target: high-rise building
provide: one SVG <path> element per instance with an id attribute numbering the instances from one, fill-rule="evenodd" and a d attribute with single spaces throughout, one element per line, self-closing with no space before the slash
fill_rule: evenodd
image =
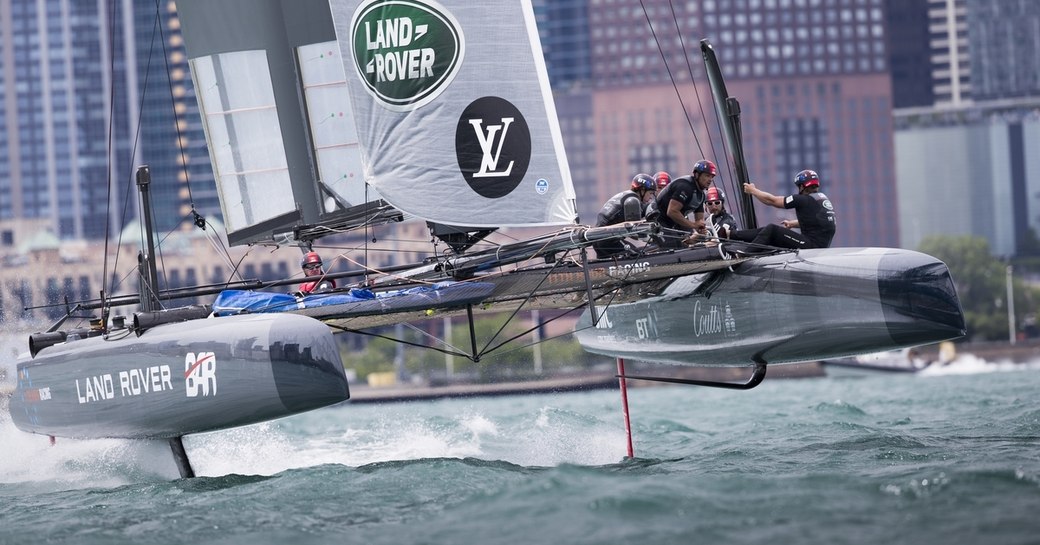
<path id="1" fill-rule="evenodd" d="M 574 84 L 588 82 L 591 71 L 589 36 L 589 23 L 587 15 L 588 0 L 535 0 L 533 4 L 542 47 L 551 84 L 555 89 L 562 89 Z"/>
<path id="2" fill-rule="evenodd" d="M 219 213 L 207 155 L 171 1 L 158 4 L 152 0 L 125 0 L 109 2 L 2 0 L 0 4 L 0 128 L 0 220 L 49 218 L 51 231 L 62 239 L 94 239 L 115 234 L 137 215 L 136 194 L 131 192 L 135 165 L 151 164 L 157 229 L 167 230 L 176 225 L 188 200 L 185 181 L 190 178 L 194 201 L 207 214 Z"/>
<path id="3" fill-rule="evenodd" d="M 884 2 L 880 0 L 745 0 L 685 2 L 645 1 L 645 12 L 638 3 L 606 0 L 592 0 L 589 9 L 592 45 L 593 75 L 599 86 L 642 85 L 660 82 L 689 81 L 691 68 L 696 78 L 702 77 L 699 39 L 706 38 L 717 46 L 720 60 L 731 80 L 739 79 L 862 74 L 871 74 L 888 71 L 884 50 Z"/>
<path id="4" fill-rule="evenodd" d="M 976 101 L 1040 96 L 1040 3 L 1033 0 L 1003 0 L 998 2 L 990 0 L 965 0 L 967 7 L 967 31 L 971 61 L 972 96 Z"/>
<path id="5" fill-rule="evenodd" d="M 935 103 L 935 87 L 932 81 L 932 63 L 929 26 L 928 0 L 886 0 L 886 39 L 889 56 L 889 63 L 892 80 L 894 109 L 919 106 L 929 106 Z"/>
<path id="6" fill-rule="evenodd" d="M 2 54 L 3 80 L 0 115 L 3 125 L 3 139 L 0 143 L 0 219 L 49 219 L 52 232 L 67 238 L 102 235 L 106 229 L 105 212 L 108 207 L 108 156 L 121 157 L 118 143 L 128 141 L 125 128 L 113 125 L 114 139 L 107 139 L 108 121 L 121 105 L 111 98 L 112 80 L 118 73 L 107 52 L 115 37 L 108 27 L 109 17 L 97 11 L 98 3 L 60 2 L 2 1 L 0 5 L 0 50 Z"/>
<path id="7" fill-rule="evenodd" d="M 907 247 L 916 248 L 922 240 L 931 235 L 986 237 L 993 254 L 1005 257 L 1040 254 L 1037 244 L 1040 222 L 1040 164 L 1030 151 L 1040 147 L 1040 97 L 1009 100 L 980 102 L 955 108 L 921 108 L 900 110 L 896 114 L 896 166 L 899 198 L 894 200 L 900 215 L 901 242 Z"/>
<path id="8" fill-rule="evenodd" d="M 1040 94 L 1040 36 L 1040 3 L 1028 0 L 888 0 L 887 27 L 896 108 L 936 105 L 954 107 L 977 101 L 1035 96 Z"/>
<path id="9" fill-rule="evenodd" d="M 971 74 L 972 64 L 967 33 L 969 27 L 967 16 L 966 0 L 928 0 L 928 11 L 930 42 L 931 78 L 937 105 L 957 105 L 970 101 L 972 94 Z"/>
<path id="10" fill-rule="evenodd" d="M 889 21 L 908 20 L 924 6 L 927 10 L 929 41 L 926 49 L 912 39 L 889 38 L 894 67 L 898 57 L 919 68 L 892 73 L 897 108 L 894 115 L 901 244 L 913 248 L 929 235 L 968 235 L 985 237 L 996 256 L 1038 255 L 1037 235 L 1040 231 L 1040 170 L 1029 151 L 1040 144 L 1036 103 L 1040 100 L 1040 3 L 1026 0 L 890 0 L 890 6 L 898 5 L 899 12 L 889 11 Z M 933 100 L 899 100 L 924 84 L 931 87 Z M 921 59 L 928 59 L 929 70 L 919 69 Z"/>

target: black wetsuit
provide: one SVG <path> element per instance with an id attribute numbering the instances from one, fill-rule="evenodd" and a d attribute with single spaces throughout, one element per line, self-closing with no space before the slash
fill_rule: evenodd
<path id="1" fill-rule="evenodd" d="M 648 209 L 646 219 L 658 222 L 662 229 L 662 235 L 658 241 L 662 247 L 677 248 L 682 246 L 681 241 L 690 234 L 688 229 L 677 224 L 666 215 L 671 200 L 679 201 L 682 205 L 681 213 L 684 217 L 691 212 L 704 212 L 705 192 L 699 188 L 692 176 L 684 176 L 672 180 L 662 191 L 658 193 L 656 199 Z"/>
<path id="2" fill-rule="evenodd" d="M 795 210 L 801 233 L 775 224 L 770 224 L 762 228 L 737 231 L 731 238 L 760 245 L 798 249 L 829 247 L 835 233 L 836 225 L 833 206 L 824 193 L 815 193 L 791 195 L 784 199 L 784 208 Z"/>
<path id="3" fill-rule="evenodd" d="M 613 225 L 627 221 L 637 221 L 641 219 L 645 208 L 639 195 L 630 189 L 614 195 L 604 204 L 597 217 L 596 227 Z M 602 258 L 609 257 L 626 252 L 626 247 L 621 239 L 599 241 L 593 244 L 597 257 Z M 626 215 L 626 205 L 629 209 Z"/>

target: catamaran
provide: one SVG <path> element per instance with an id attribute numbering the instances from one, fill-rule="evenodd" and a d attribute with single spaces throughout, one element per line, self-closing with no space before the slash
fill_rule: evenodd
<path id="1" fill-rule="evenodd" d="M 695 366 L 748 366 L 753 373 L 746 383 L 707 384 L 749 389 L 761 381 L 770 365 L 921 345 L 962 336 L 966 327 L 949 271 L 941 261 L 918 252 L 885 248 L 838 248 L 798 251 L 770 248 L 750 256 L 737 241 L 665 251 L 645 245 L 635 256 L 592 260 L 586 249 L 599 239 L 650 238 L 659 228 L 645 221 L 598 228 L 578 224 L 573 184 L 529 0 L 456 1 L 404 0 L 179 0 L 178 7 L 230 244 L 310 247 L 320 237 L 413 219 L 425 221 L 438 249 L 416 263 L 363 271 L 363 277 L 338 289 L 305 297 L 254 289 L 225 289 L 211 305 L 169 309 L 163 303 L 186 292 L 160 289 L 151 247 L 140 268 L 145 287 L 139 295 L 78 304 L 75 310 L 102 309 L 102 318 L 86 329 L 61 329 L 64 321 L 30 339 L 30 354 L 17 364 L 17 387 L 9 406 L 15 425 L 29 433 L 76 438 L 113 437 L 169 440 L 182 476 L 194 475 L 182 442 L 183 435 L 258 422 L 345 401 L 350 392 L 332 333 L 351 335 L 385 325 L 453 315 L 467 316 L 471 333 L 475 313 L 562 308 L 582 313 L 575 335 L 585 350 L 614 357 Z M 728 149 L 727 158 L 741 183 L 747 179 L 739 127 L 739 102 L 728 94 L 710 42 L 700 46 Z M 548 233 L 488 248 L 486 238 L 501 227 L 541 228 Z M 117 305 L 141 305 L 132 320 L 116 319 L 107 311 Z M 148 171 L 142 168 L 137 179 L 148 211 Z M 743 204 L 745 226 L 756 225 L 751 202 Z M 479 359 L 475 341 L 470 352 L 452 349 L 456 355 Z"/>

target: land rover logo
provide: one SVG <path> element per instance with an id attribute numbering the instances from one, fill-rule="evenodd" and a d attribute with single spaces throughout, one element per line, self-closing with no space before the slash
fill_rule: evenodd
<path id="1" fill-rule="evenodd" d="M 459 24 L 449 12 L 437 3 L 429 0 L 374 0 L 361 4 L 354 14 L 351 27 L 355 66 L 368 92 L 387 108 L 396 111 L 406 111 L 418 108 L 430 102 L 444 90 L 459 70 L 464 54 L 464 37 Z"/>
<path id="2" fill-rule="evenodd" d="M 499 97 L 488 96 L 477 99 L 466 107 L 457 124 L 455 139 L 457 158 L 460 169 L 470 187 L 481 196 L 488 198 L 499 198 L 507 195 L 517 188 L 527 172 L 532 152 L 530 131 L 525 119 L 513 104 Z"/>

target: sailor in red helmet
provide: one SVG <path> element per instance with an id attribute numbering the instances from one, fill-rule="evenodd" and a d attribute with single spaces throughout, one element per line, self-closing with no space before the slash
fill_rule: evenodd
<path id="1" fill-rule="evenodd" d="M 671 178 L 669 174 L 665 171 L 659 171 L 654 174 L 654 179 L 657 184 L 657 191 L 660 192 L 671 182 Z"/>
<path id="2" fill-rule="evenodd" d="M 708 160 L 699 160 L 694 166 L 691 175 L 677 178 L 668 183 L 665 188 L 658 193 L 655 202 L 647 209 L 647 219 L 657 222 L 663 229 L 658 241 L 663 248 L 680 248 L 683 240 L 691 234 L 696 232 L 705 233 L 704 212 L 705 190 L 710 186 L 717 173 L 716 165 Z M 686 215 L 693 211 L 696 219 L 690 220 Z"/>
<path id="3" fill-rule="evenodd" d="M 806 169 L 799 172 L 795 177 L 794 183 L 798 189 L 798 193 L 785 197 L 773 195 L 757 188 L 753 183 L 743 184 L 744 192 L 752 195 L 762 203 L 781 209 L 795 209 L 796 220 L 783 220 L 781 225 L 771 224 L 759 229 L 738 231 L 732 238 L 755 244 L 797 249 L 810 248 L 828 248 L 834 236 L 836 228 L 834 208 L 828 197 L 820 191 L 820 177 L 815 171 Z M 800 229 L 800 233 L 791 229 Z"/>
<path id="4" fill-rule="evenodd" d="M 703 193 L 705 198 L 704 207 L 707 208 L 708 219 L 711 226 L 714 227 L 714 236 L 721 238 L 729 238 L 736 230 L 736 218 L 726 210 L 726 192 L 719 188 L 713 186 Z M 682 241 L 687 244 L 706 239 L 705 235 L 696 234 Z M 707 236 L 710 241 L 711 234 L 709 233 Z"/>
<path id="5" fill-rule="evenodd" d="M 304 295 L 330 290 L 335 288 L 336 284 L 334 279 L 326 278 L 321 257 L 315 251 L 309 251 L 303 257 L 301 261 L 301 266 L 305 276 L 311 280 L 300 285 L 298 293 Z"/>
<path id="6" fill-rule="evenodd" d="M 629 190 L 623 191 L 613 196 L 604 204 L 597 217 L 596 227 L 613 225 L 628 221 L 640 221 L 643 217 L 647 205 L 654 197 L 656 190 L 656 181 L 647 174 L 641 173 L 632 178 Z M 617 239 L 596 241 L 593 245 L 598 258 L 604 258 L 626 253 L 627 249 L 623 240 Z"/>

